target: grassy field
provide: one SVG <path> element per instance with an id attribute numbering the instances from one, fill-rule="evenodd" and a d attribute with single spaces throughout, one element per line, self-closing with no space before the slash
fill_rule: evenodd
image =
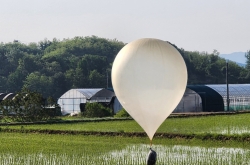
<path id="1" fill-rule="evenodd" d="M 66 130 L 108 132 L 143 132 L 140 126 L 133 120 L 126 120 L 122 121 L 81 122 L 78 123 L 50 124 L 25 125 L 11 126 L 0 126 L 0 135 L 1 139 L 0 144 L 0 164 L 12 165 L 13 164 L 23 165 L 30 164 L 62 165 L 73 164 L 78 165 L 82 164 L 105 165 L 113 164 L 128 165 L 141 165 L 145 164 L 149 148 L 149 139 L 146 137 L 136 137 L 104 136 L 86 136 L 80 135 L 58 134 L 24 133 L 12 133 L 4 132 L 3 129 L 30 130 Z M 185 139 L 176 137 L 172 139 L 162 138 L 154 138 L 153 143 L 153 149 L 155 149 L 158 155 L 157 164 L 184 164 L 219 164 L 223 165 L 230 164 L 234 165 L 243 164 L 248 164 L 250 161 L 250 141 L 218 140 Z M 187 134 L 191 133 L 196 134 L 208 133 L 221 134 L 250 134 L 250 114 L 237 114 L 235 115 L 224 115 L 200 117 L 178 118 L 169 118 L 159 128 L 158 132 L 163 132 Z"/>
<path id="2" fill-rule="evenodd" d="M 16 164 L 20 165 L 25 164 L 80 164 L 91 164 L 95 165 L 104 164 L 137 164 L 145 164 L 145 163 L 149 149 L 148 138 L 129 138 L 125 137 L 97 136 L 65 135 L 33 134 L 17 133 L 0 133 L 1 138 L 0 157 L 0 164 Z M 194 140 L 174 139 L 166 139 L 158 138 L 154 140 L 153 149 L 155 149 L 158 154 L 158 164 L 201 164 L 199 163 L 206 164 L 224 164 L 228 163 L 235 164 L 239 163 L 243 164 L 250 161 L 250 143 L 227 142 Z"/>
<path id="3" fill-rule="evenodd" d="M 167 119 L 160 127 L 157 132 L 177 133 L 186 134 L 212 133 L 215 134 L 250 134 L 250 112 L 245 114 L 226 115 L 210 116 L 199 117 L 179 118 L 171 118 Z M 28 125 L 8 126 L 0 126 L 0 128 L 5 128 L 7 127 L 13 129 L 20 129 L 20 128 L 24 129 L 55 130 L 65 130 L 86 131 L 109 132 L 143 132 L 142 128 L 133 120 L 126 120 L 122 121 L 112 121 L 90 122 L 71 123 L 51 124 Z"/>

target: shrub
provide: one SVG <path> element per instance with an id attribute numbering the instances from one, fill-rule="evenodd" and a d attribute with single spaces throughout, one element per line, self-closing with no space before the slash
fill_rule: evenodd
<path id="1" fill-rule="evenodd" d="M 123 108 L 119 111 L 118 112 L 114 117 L 130 117 L 130 116 L 127 111 Z"/>
<path id="2" fill-rule="evenodd" d="M 103 117 L 112 116 L 112 111 L 111 109 L 106 107 L 99 103 L 95 102 L 96 103 L 86 103 L 85 109 L 83 113 L 82 111 L 82 116 L 91 118 L 94 117 Z"/>

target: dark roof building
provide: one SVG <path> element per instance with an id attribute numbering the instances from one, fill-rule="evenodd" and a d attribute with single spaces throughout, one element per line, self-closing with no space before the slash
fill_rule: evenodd
<path id="1" fill-rule="evenodd" d="M 223 111 L 227 110 L 227 88 L 226 84 L 212 84 L 208 85 L 188 85 L 185 92 L 183 97 L 176 109 L 175 108 L 174 112 L 214 112 Z M 229 106 L 229 110 L 235 111 L 240 110 L 245 110 L 250 109 L 250 84 L 229 84 L 229 99 L 230 103 Z"/>

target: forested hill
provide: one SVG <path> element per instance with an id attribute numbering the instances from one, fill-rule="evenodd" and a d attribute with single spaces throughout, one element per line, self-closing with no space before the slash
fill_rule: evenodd
<path id="1" fill-rule="evenodd" d="M 0 93 L 5 92 L 15 92 L 19 91 L 23 88 L 25 88 L 42 93 L 44 97 L 52 96 L 56 99 L 68 90 L 72 88 L 106 88 L 107 86 L 111 87 L 111 71 L 112 63 L 116 55 L 125 44 L 125 43 L 115 40 L 113 40 L 93 36 L 89 37 L 76 37 L 72 39 L 65 39 L 61 41 L 56 39 L 52 41 L 46 40 L 37 43 L 25 44 L 18 42 L 0 44 Z M 210 54 L 186 51 L 178 48 L 185 60 L 189 74 L 188 84 L 210 84 L 225 83 L 225 73 L 226 61 L 218 56 L 217 52 Z M 250 80 L 247 69 L 239 66 L 236 63 L 230 62 L 229 77 L 229 83 L 249 83 Z"/>

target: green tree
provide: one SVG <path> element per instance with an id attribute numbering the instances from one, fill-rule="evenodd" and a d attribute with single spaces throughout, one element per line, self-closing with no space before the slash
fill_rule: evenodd
<path id="1" fill-rule="evenodd" d="M 247 71 L 246 74 L 246 79 L 250 79 L 250 50 L 249 50 L 245 53 L 246 61 L 246 67 L 245 67 Z"/>
<path id="2" fill-rule="evenodd" d="M 28 73 L 32 73 L 32 72 L 41 70 L 42 66 L 41 61 L 40 63 L 40 58 L 42 57 L 26 54 L 28 55 L 24 55 L 22 59 L 19 60 L 19 67 L 22 67 L 19 69 L 23 69 L 22 70 L 27 72 Z"/>
<path id="3" fill-rule="evenodd" d="M 0 90 L 1 94 L 3 91 L 4 93 L 7 88 L 6 86 L 7 82 L 6 84 L 7 80 L 4 76 L 0 76 Z"/>
<path id="4" fill-rule="evenodd" d="M 52 42 L 46 39 L 44 39 L 44 40 L 39 42 L 38 45 L 38 47 L 39 49 L 44 51 L 44 50 L 52 44 Z"/>
<path id="5" fill-rule="evenodd" d="M 21 90 L 23 85 L 23 81 L 25 78 L 25 73 L 22 72 L 22 70 L 18 69 L 14 72 L 9 74 L 9 76 L 7 78 L 7 90 L 5 91 L 12 92 L 16 92 Z"/>
<path id="6" fill-rule="evenodd" d="M 65 75 L 61 72 L 57 72 L 59 73 L 55 73 L 51 78 L 52 78 L 51 91 L 50 93 L 49 91 L 49 96 L 51 96 L 56 99 L 60 97 L 63 93 L 71 88 L 66 81 Z"/>
<path id="7" fill-rule="evenodd" d="M 109 65 L 107 61 L 106 57 L 99 56 L 95 55 L 84 55 L 84 57 L 78 62 L 77 67 L 74 74 L 75 74 L 74 79 L 74 85 L 80 87 L 84 88 L 89 87 L 105 87 L 105 82 L 104 84 L 105 79 L 106 71 Z"/>
<path id="8" fill-rule="evenodd" d="M 105 79 L 106 80 L 104 75 L 100 74 L 97 70 L 94 70 L 90 72 L 89 77 L 89 83 L 92 84 L 88 87 L 97 88 L 105 88 L 106 84 L 106 83 Z"/>
<path id="9" fill-rule="evenodd" d="M 56 98 L 71 88 L 83 88 L 106 87 L 108 78 L 109 87 L 112 87 L 111 78 L 111 74 L 112 62 L 119 51 L 125 44 L 115 39 L 111 40 L 94 36 L 90 36 L 86 37 L 77 37 L 70 39 L 59 40 L 55 38 L 51 41 L 46 39 L 37 43 L 24 44 L 19 42 L 4 43 L 0 43 L 0 90 L 3 92 L 13 92 L 18 91 L 22 88 L 26 87 L 39 92 L 45 97 L 50 96 Z M 216 49 L 210 54 L 206 52 L 190 51 L 186 51 L 182 48 L 178 48 L 176 45 L 172 44 L 180 53 L 184 59 L 187 67 L 188 75 L 188 84 L 198 84 L 225 83 L 225 72 L 226 60 L 219 57 L 219 53 Z M 247 62 L 247 68 L 241 67 L 234 63 L 229 62 L 229 77 L 230 83 L 248 83 L 250 80 L 250 53 L 248 50 L 246 54 Z"/>
<path id="10" fill-rule="evenodd" d="M 51 92 L 52 90 L 53 92 L 53 82 L 52 78 L 45 75 L 43 75 L 38 72 L 32 72 L 32 73 L 28 75 L 24 82 L 23 88 L 24 88 L 41 93 L 44 97 L 48 97 Z"/>
<path id="11" fill-rule="evenodd" d="M 3 115 L 7 117 L 11 115 L 11 118 L 15 120 L 16 121 L 22 121 L 20 122 L 27 121 L 37 121 L 46 120 L 52 117 L 45 107 L 46 100 L 44 99 L 40 93 L 29 91 L 31 90 L 24 89 L 16 94 L 14 98 L 5 100 L 0 103 L 0 108 L 3 113 Z"/>
<path id="12" fill-rule="evenodd" d="M 250 70 L 250 50 L 249 50 L 245 53 L 246 61 L 246 69 L 249 70 Z"/>

